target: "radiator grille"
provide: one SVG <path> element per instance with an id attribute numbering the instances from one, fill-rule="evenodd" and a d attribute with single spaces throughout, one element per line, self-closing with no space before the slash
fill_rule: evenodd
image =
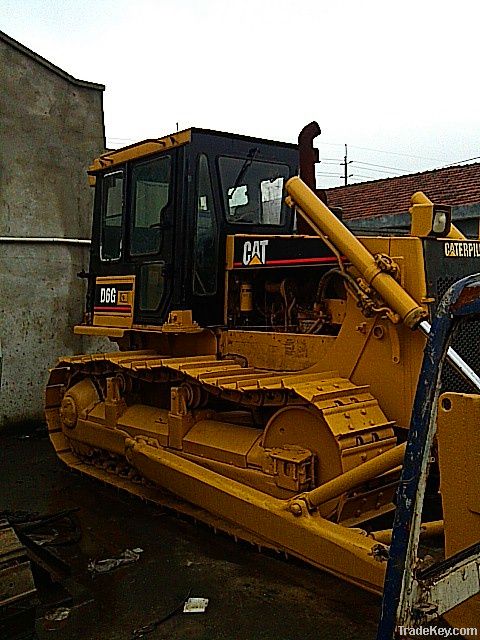
<path id="1" fill-rule="evenodd" d="M 451 345 L 472 369 L 479 373 L 480 363 L 480 320 L 462 322 L 456 331 L 452 341 Z M 473 390 L 470 384 L 463 379 L 456 371 L 450 363 L 446 362 L 443 369 L 442 376 L 442 391 L 446 391 L 471 393 Z M 440 301 L 450 286 L 459 279 L 457 277 L 440 277 L 437 281 L 438 300 Z"/>

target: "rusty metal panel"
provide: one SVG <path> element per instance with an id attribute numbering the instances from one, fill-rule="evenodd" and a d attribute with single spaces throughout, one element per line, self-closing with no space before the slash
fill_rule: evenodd
<path id="1" fill-rule="evenodd" d="M 26 550 L 20 542 L 14 530 L 9 525 L 7 521 L 4 519 L 0 521 L 0 614 L 3 607 L 26 598 L 34 594 L 36 590 L 34 584 L 29 562 L 26 555 Z"/>

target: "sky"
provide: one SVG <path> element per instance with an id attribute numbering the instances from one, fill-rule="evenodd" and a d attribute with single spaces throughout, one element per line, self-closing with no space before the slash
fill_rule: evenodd
<path id="1" fill-rule="evenodd" d="M 316 143 L 322 160 L 317 169 L 319 186 L 331 187 L 343 184 L 345 144 L 347 149 L 349 183 L 432 169 L 480 157 L 480 119 L 479 44 L 480 4 L 474 1 L 412 0 L 301 0 L 71 0 L 0 0 L 0 29 L 77 78 L 106 85 L 104 107 L 107 144 L 114 148 L 142 139 L 162 136 L 180 129 L 196 126 L 291 142 L 295 142 L 303 125 L 317 119 L 323 131 Z"/>

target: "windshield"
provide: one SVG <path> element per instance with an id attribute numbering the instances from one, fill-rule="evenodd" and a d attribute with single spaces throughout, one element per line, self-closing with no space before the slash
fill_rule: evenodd
<path id="1" fill-rule="evenodd" d="M 223 156 L 219 158 L 219 168 L 226 216 L 227 222 L 232 223 L 281 226 L 284 220 L 283 188 L 286 180 L 289 176 L 289 169 L 287 165 L 265 162 L 253 159 L 253 153 L 245 158 L 236 158 Z"/>

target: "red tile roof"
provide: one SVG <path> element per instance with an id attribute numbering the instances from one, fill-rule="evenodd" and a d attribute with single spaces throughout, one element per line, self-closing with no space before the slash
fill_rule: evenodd
<path id="1" fill-rule="evenodd" d="M 345 219 L 354 218 L 363 218 L 381 215 L 404 213 L 408 211 L 411 196 L 417 191 L 423 191 L 434 203 L 452 205 L 466 205 L 480 202 L 480 163 L 451 167 L 403 176 L 372 181 L 337 188 L 327 189 L 328 200 L 329 206 L 343 207 L 343 215 Z"/>

